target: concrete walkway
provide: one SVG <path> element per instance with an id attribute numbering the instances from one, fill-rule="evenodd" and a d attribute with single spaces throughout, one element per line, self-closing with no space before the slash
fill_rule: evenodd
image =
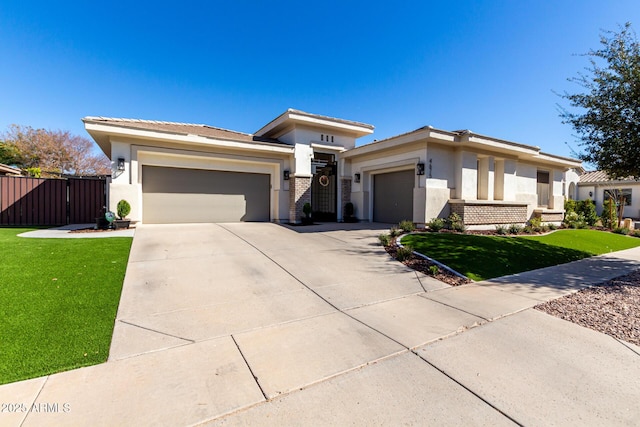
<path id="1" fill-rule="evenodd" d="M 51 228 L 31 231 L 19 234 L 18 237 L 35 238 L 96 238 L 119 237 L 133 237 L 135 232 L 135 228 L 116 230 L 109 230 L 100 232 L 88 233 L 75 233 L 72 231 L 94 228 L 95 224 L 91 223 L 89 224 L 74 224 Z"/>
<path id="2" fill-rule="evenodd" d="M 547 425 L 633 425 L 640 419 L 640 348 L 532 309 L 536 304 L 640 268 L 640 248 L 498 279 L 452 288 L 391 260 L 377 244 L 377 236 L 385 227 L 369 224 L 291 227 L 260 223 L 159 226 L 143 225 L 136 230 L 116 323 L 109 362 L 102 364 L 0 387 L 0 402 L 34 406 L 33 412 L 0 412 L 0 425 L 353 425 L 407 424 L 422 425 Z"/>

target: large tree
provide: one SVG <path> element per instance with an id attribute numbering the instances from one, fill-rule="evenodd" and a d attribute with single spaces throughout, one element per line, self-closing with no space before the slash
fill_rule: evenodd
<path id="1" fill-rule="evenodd" d="M 37 129 L 27 126 L 14 125 L 10 126 L 8 131 L 3 136 L 4 142 L 0 143 L 0 154 L 4 154 L 7 160 L 11 160 L 19 167 L 25 170 L 32 168 L 39 168 L 44 176 L 54 176 L 64 174 L 85 175 L 105 175 L 111 173 L 110 163 L 104 154 L 95 154 L 93 142 L 86 138 L 70 134 L 68 131 Z"/>
<path id="2" fill-rule="evenodd" d="M 600 36 L 600 49 L 590 51 L 585 55 L 589 57 L 590 66 L 586 68 L 587 72 L 569 79 L 586 89 L 584 93 L 570 94 L 565 92 L 561 96 L 569 101 L 571 107 L 578 108 L 578 113 L 563 109 L 560 114 L 564 123 L 571 124 L 580 138 L 580 145 L 584 150 L 577 155 L 584 161 L 596 165 L 598 169 L 606 171 L 611 178 L 640 177 L 640 45 L 630 23 L 626 23 L 618 32 L 608 31 Z"/>

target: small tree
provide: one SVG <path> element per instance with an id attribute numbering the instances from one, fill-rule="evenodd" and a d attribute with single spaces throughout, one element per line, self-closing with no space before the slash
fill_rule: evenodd
<path id="1" fill-rule="evenodd" d="M 629 22 L 617 33 L 609 31 L 600 37 L 601 49 L 591 50 L 585 55 L 590 57 L 589 75 L 581 74 L 568 80 L 581 85 L 587 92 L 574 94 L 566 93 L 559 95 L 569 101 L 571 107 L 578 108 L 578 113 L 571 112 L 561 107 L 560 117 L 574 128 L 581 140 L 580 145 L 586 150 L 578 155 L 582 160 L 597 165 L 598 169 L 606 171 L 612 179 L 631 176 L 640 177 L 640 44 Z"/>
<path id="2" fill-rule="evenodd" d="M 611 198 L 608 199 L 603 202 L 603 209 L 601 217 L 602 223 L 604 227 L 612 229 L 618 225 L 618 220 L 617 211 L 614 200 Z"/>
<path id="3" fill-rule="evenodd" d="M 118 218 L 122 220 L 123 219 L 129 214 L 131 210 L 131 206 L 130 205 L 127 201 L 123 199 L 118 202 L 117 207 L 117 214 Z"/>

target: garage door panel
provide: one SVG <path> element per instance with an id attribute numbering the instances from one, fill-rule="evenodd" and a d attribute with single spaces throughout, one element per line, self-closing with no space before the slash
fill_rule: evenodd
<path id="1" fill-rule="evenodd" d="M 386 223 L 397 223 L 403 220 L 412 220 L 413 216 L 413 192 L 415 180 L 414 170 L 407 170 L 374 175 L 374 221 Z"/>
<path id="2" fill-rule="evenodd" d="M 143 221 L 147 223 L 227 222 L 244 221 L 270 221 L 270 176 L 265 174 L 173 168 L 150 166 L 143 166 Z"/>

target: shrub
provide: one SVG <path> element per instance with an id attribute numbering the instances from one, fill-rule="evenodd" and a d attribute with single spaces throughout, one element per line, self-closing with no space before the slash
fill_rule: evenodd
<path id="1" fill-rule="evenodd" d="M 352 217 L 354 214 L 354 207 L 353 203 L 349 202 L 345 204 L 345 207 L 344 212 L 347 217 Z"/>
<path id="2" fill-rule="evenodd" d="M 566 214 L 573 212 L 577 212 L 578 211 L 578 207 L 577 206 L 578 202 L 575 200 L 566 199 L 564 203 L 564 209 Z"/>
<path id="3" fill-rule="evenodd" d="M 312 212 L 312 208 L 310 202 L 309 204 L 308 202 L 303 205 L 303 212 L 305 215 L 305 217 L 309 218 Z"/>
<path id="4" fill-rule="evenodd" d="M 547 225 L 548 229 L 551 230 L 555 230 L 559 227 L 558 226 L 552 223 L 551 223 Z"/>
<path id="5" fill-rule="evenodd" d="M 448 228 L 454 231 L 463 232 L 467 229 L 466 228 L 460 216 L 456 213 L 451 213 L 447 219 L 446 221 L 447 227 Z"/>
<path id="6" fill-rule="evenodd" d="M 618 234 L 627 235 L 631 232 L 630 231 L 628 228 L 622 227 L 615 227 L 613 230 L 613 232 Z"/>
<path id="7" fill-rule="evenodd" d="M 529 220 L 529 228 L 534 232 L 538 232 L 542 231 L 542 218 L 540 217 L 534 217 Z"/>
<path id="8" fill-rule="evenodd" d="M 398 237 L 401 233 L 400 229 L 394 226 L 395 227 L 391 227 L 390 232 L 390 236 L 393 237 Z"/>
<path id="9" fill-rule="evenodd" d="M 526 233 L 527 234 L 532 234 L 535 230 L 530 226 L 528 225 L 522 228 L 522 232 Z"/>
<path id="10" fill-rule="evenodd" d="M 640 229 L 636 230 L 635 230 L 630 234 L 634 237 L 640 237 Z"/>
<path id="11" fill-rule="evenodd" d="M 430 231 L 437 232 L 444 228 L 445 228 L 446 224 L 444 219 L 440 218 L 433 218 L 426 224 L 429 228 Z"/>
<path id="12" fill-rule="evenodd" d="M 385 234 L 380 234 L 378 237 L 381 245 L 385 246 L 389 246 L 391 241 L 391 237 L 389 235 Z"/>
<path id="13" fill-rule="evenodd" d="M 415 226 L 413 222 L 408 220 L 404 220 L 399 223 L 399 228 L 405 232 L 406 234 L 415 230 Z"/>
<path id="14" fill-rule="evenodd" d="M 597 215 L 595 203 L 590 199 L 577 202 L 577 212 L 583 217 L 585 222 L 590 226 L 594 226 L 599 219 L 598 215 Z"/>
<path id="15" fill-rule="evenodd" d="M 407 245 L 403 247 L 399 247 L 396 253 L 396 259 L 401 262 L 412 258 L 413 254 L 413 249 L 411 246 Z"/>
<path id="16" fill-rule="evenodd" d="M 495 225 L 496 233 L 500 235 L 504 235 L 508 234 L 508 227 L 504 225 Z"/>
<path id="17" fill-rule="evenodd" d="M 429 273 L 433 276 L 436 276 L 440 271 L 439 267 L 436 265 L 432 265 L 427 269 L 429 269 Z"/>
<path id="18" fill-rule="evenodd" d="M 130 205 L 127 201 L 123 199 L 118 202 L 117 207 L 117 215 L 119 219 L 123 219 L 124 218 L 129 214 L 131 210 L 131 206 Z"/>
<path id="19" fill-rule="evenodd" d="M 510 234 L 519 234 L 522 230 L 522 226 L 521 226 L 517 224 L 511 224 L 508 226 L 508 230 Z"/>

